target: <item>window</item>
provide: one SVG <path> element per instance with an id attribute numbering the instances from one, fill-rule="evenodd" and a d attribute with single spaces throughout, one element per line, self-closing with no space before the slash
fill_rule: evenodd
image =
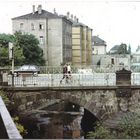
<path id="1" fill-rule="evenodd" d="M 111 64 L 115 65 L 113 64 L 116 64 L 114 62 L 114 58 L 111 59 Z"/>
<path id="2" fill-rule="evenodd" d="M 23 29 L 23 25 L 25 24 L 21 23 L 20 24 L 20 29 Z"/>
<path id="3" fill-rule="evenodd" d="M 35 26 L 32 22 L 31 25 L 31 30 L 35 30 Z"/>
<path id="4" fill-rule="evenodd" d="M 44 43 L 44 37 L 42 36 L 40 36 L 40 40 L 38 41 L 40 41 L 40 45 L 43 45 Z"/>
<path id="5" fill-rule="evenodd" d="M 44 26 L 41 22 L 39 25 L 39 30 L 43 30 L 44 28 Z"/>

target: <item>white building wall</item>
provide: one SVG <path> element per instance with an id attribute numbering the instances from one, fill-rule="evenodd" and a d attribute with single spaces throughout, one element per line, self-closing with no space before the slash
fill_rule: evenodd
<path id="1" fill-rule="evenodd" d="M 106 46 L 93 46 L 94 50 L 93 48 L 93 54 L 106 54 Z"/>
<path id="2" fill-rule="evenodd" d="M 69 21 L 65 19 L 61 18 L 57 18 L 51 19 L 52 18 L 47 19 L 43 19 L 37 18 L 39 19 L 15 19 L 11 22 L 13 22 L 13 33 L 17 31 L 20 31 L 24 33 L 27 33 L 35 35 L 36 37 L 40 42 L 40 46 L 43 50 L 44 56 L 46 63 L 46 65 L 55 66 L 60 66 L 61 63 L 67 62 L 71 62 L 72 58 L 72 23 Z M 40 23 L 43 27 L 41 30 L 40 27 Z"/>
<path id="3" fill-rule="evenodd" d="M 97 64 L 100 60 L 100 66 L 105 67 L 103 68 L 112 67 L 118 67 L 123 64 L 123 68 L 124 67 L 127 69 L 131 68 L 130 67 L 130 62 L 131 64 L 130 59 L 131 59 L 130 55 L 121 55 L 117 54 L 119 55 L 93 55 L 93 60 L 92 64 L 94 65 L 98 65 Z"/>
<path id="4" fill-rule="evenodd" d="M 59 67 L 62 61 L 62 45 L 63 47 L 62 40 L 62 19 L 49 19 L 48 22 L 48 51 L 49 65 L 53 65 L 52 64 L 55 66 L 58 66 L 59 64 Z"/>
<path id="5" fill-rule="evenodd" d="M 47 56 L 48 58 L 47 53 L 47 20 L 45 19 L 40 19 L 36 20 L 32 19 L 28 20 L 29 19 L 19 19 L 17 20 L 13 20 L 13 24 L 12 22 L 13 28 L 13 33 L 15 33 L 17 31 L 21 31 L 23 33 L 33 34 L 40 42 L 41 40 L 40 44 L 40 48 L 42 48 L 43 49 L 44 57 L 47 65 Z M 43 29 L 40 29 L 39 25 L 41 24 L 43 27 Z M 34 24 L 34 28 L 33 30 L 33 26 Z M 22 26 L 20 25 L 23 24 Z"/>

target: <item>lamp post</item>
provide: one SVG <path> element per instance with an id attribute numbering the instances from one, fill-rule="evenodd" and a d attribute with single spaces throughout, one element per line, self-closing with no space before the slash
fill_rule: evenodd
<path id="1" fill-rule="evenodd" d="M 9 59 L 12 60 L 12 88 L 14 85 L 14 50 L 13 43 L 9 42 Z"/>

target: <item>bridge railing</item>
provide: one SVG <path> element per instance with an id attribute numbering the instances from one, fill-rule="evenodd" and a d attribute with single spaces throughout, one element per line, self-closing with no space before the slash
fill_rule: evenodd
<path id="1" fill-rule="evenodd" d="M 128 66 L 124 66 L 126 67 L 119 65 L 98 65 L 100 66 L 96 65 L 87 65 L 89 66 L 85 65 L 80 66 L 82 65 L 73 66 L 72 64 L 71 69 L 73 73 L 78 73 L 80 69 L 81 70 L 86 70 L 84 71 L 89 70 L 93 71 L 91 72 L 100 73 L 110 73 L 118 71 L 116 70 L 121 70 L 123 67 L 128 70 L 130 70 L 130 67 Z M 59 74 L 57 73 L 61 74 L 62 72 L 63 67 L 61 66 L 40 66 L 41 73 L 44 74 Z"/>
<path id="2" fill-rule="evenodd" d="M 116 74 L 114 73 L 93 73 L 89 74 L 71 74 L 71 76 L 66 82 L 66 79 L 63 79 L 61 84 L 60 82 L 61 78 L 62 80 L 63 74 L 39 74 L 39 75 L 35 77 L 33 76 L 23 76 L 21 75 L 17 77 L 14 77 L 14 86 L 25 87 L 23 86 L 34 87 L 49 87 L 70 86 L 115 86 L 116 84 Z M 131 76 L 131 85 L 140 85 L 140 73 L 132 73 Z M 8 79 L 8 85 L 12 85 L 12 78 L 9 74 Z"/>
<path id="3" fill-rule="evenodd" d="M 3 127 L 0 131 L 2 132 L 3 128 L 5 130 L 3 132 L 7 133 L 4 135 L 3 134 L 3 138 L 7 139 L 5 138 L 14 139 L 22 139 L 22 137 L 16 127 L 16 126 L 13 121 L 4 103 L 0 95 L 0 118 L 2 119 L 0 119 L 2 122 L 0 125 L 4 124 L 3 125 L 4 128 Z"/>
<path id="4" fill-rule="evenodd" d="M 132 73 L 131 76 L 131 85 L 140 85 L 140 73 Z"/>
<path id="5" fill-rule="evenodd" d="M 66 78 L 62 80 L 63 76 L 63 74 L 40 74 L 37 76 L 36 77 L 32 76 L 22 76 L 14 77 L 14 86 L 22 86 L 39 87 L 44 86 L 51 87 L 56 86 L 54 87 L 63 86 L 112 86 L 116 84 L 116 80 L 115 75 L 116 77 L 115 73 L 95 73 L 91 74 L 71 74 L 71 75 L 67 80 Z M 12 85 L 12 79 L 10 75 L 8 78 L 9 79 L 8 82 L 9 85 Z M 59 81 L 63 80 L 62 81 L 62 82 Z"/>

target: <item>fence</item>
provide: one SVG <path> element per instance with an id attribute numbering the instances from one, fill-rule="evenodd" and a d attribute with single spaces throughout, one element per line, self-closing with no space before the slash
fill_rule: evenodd
<path id="1" fill-rule="evenodd" d="M 83 66 L 72 66 L 71 65 L 72 73 L 78 73 L 82 70 L 86 72 L 87 71 L 89 71 L 95 73 L 112 73 L 118 71 L 116 70 L 121 70 L 123 67 L 128 70 L 130 70 L 130 67 L 126 66 L 125 67 L 120 65 L 116 66 L 117 65 L 108 65 L 110 66 L 103 65 L 99 66 L 95 65 L 91 65 L 87 66 L 81 65 Z M 40 66 L 40 72 L 43 74 L 56 74 L 60 73 L 58 74 L 62 73 L 62 66 L 55 66 L 57 67 L 51 66 Z"/>
<path id="2" fill-rule="evenodd" d="M 60 82 L 63 76 L 62 74 L 40 74 L 37 76 L 36 77 L 32 76 L 22 76 L 14 77 L 14 85 L 18 87 L 23 86 L 30 86 L 30 87 L 34 86 L 39 87 L 44 86 L 51 87 L 56 86 L 54 87 L 63 86 L 110 86 L 108 85 L 112 86 L 116 84 L 115 73 L 95 73 L 93 74 L 71 74 L 71 75 L 68 79 L 66 78 L 61 81 L 63 82 Z M 12 85 L 12 78 L 10 75 L 8 78 L 8 85 Z"/>
<path id="3" fill-rule="evenodd" d="M 116 84 L 116 74 L 114 73 L 93 73 L 89 74 L 71 74 L 71 77 L 68 78 L 68 81 L 67 79 L 63 79 L 61 84 L 60 81 L 62 79 L 63 75 L 61 74 L 40 74 L 37 76 L 36 77 L 31 75 L 29 76 L 25 76 L 21 75 L 17 77 L 14 77 L 14 86 L 18 87 L 22 87 L 26 86 L 31 87 L 55 87 L 72 86 L 115 86 Z M 140 85 L 140 73 L 132 73 L 131 76 L 131 85 Z M 8 77 L 8 85 L 12 85 L 12 78 L 10 74 Z"/>

